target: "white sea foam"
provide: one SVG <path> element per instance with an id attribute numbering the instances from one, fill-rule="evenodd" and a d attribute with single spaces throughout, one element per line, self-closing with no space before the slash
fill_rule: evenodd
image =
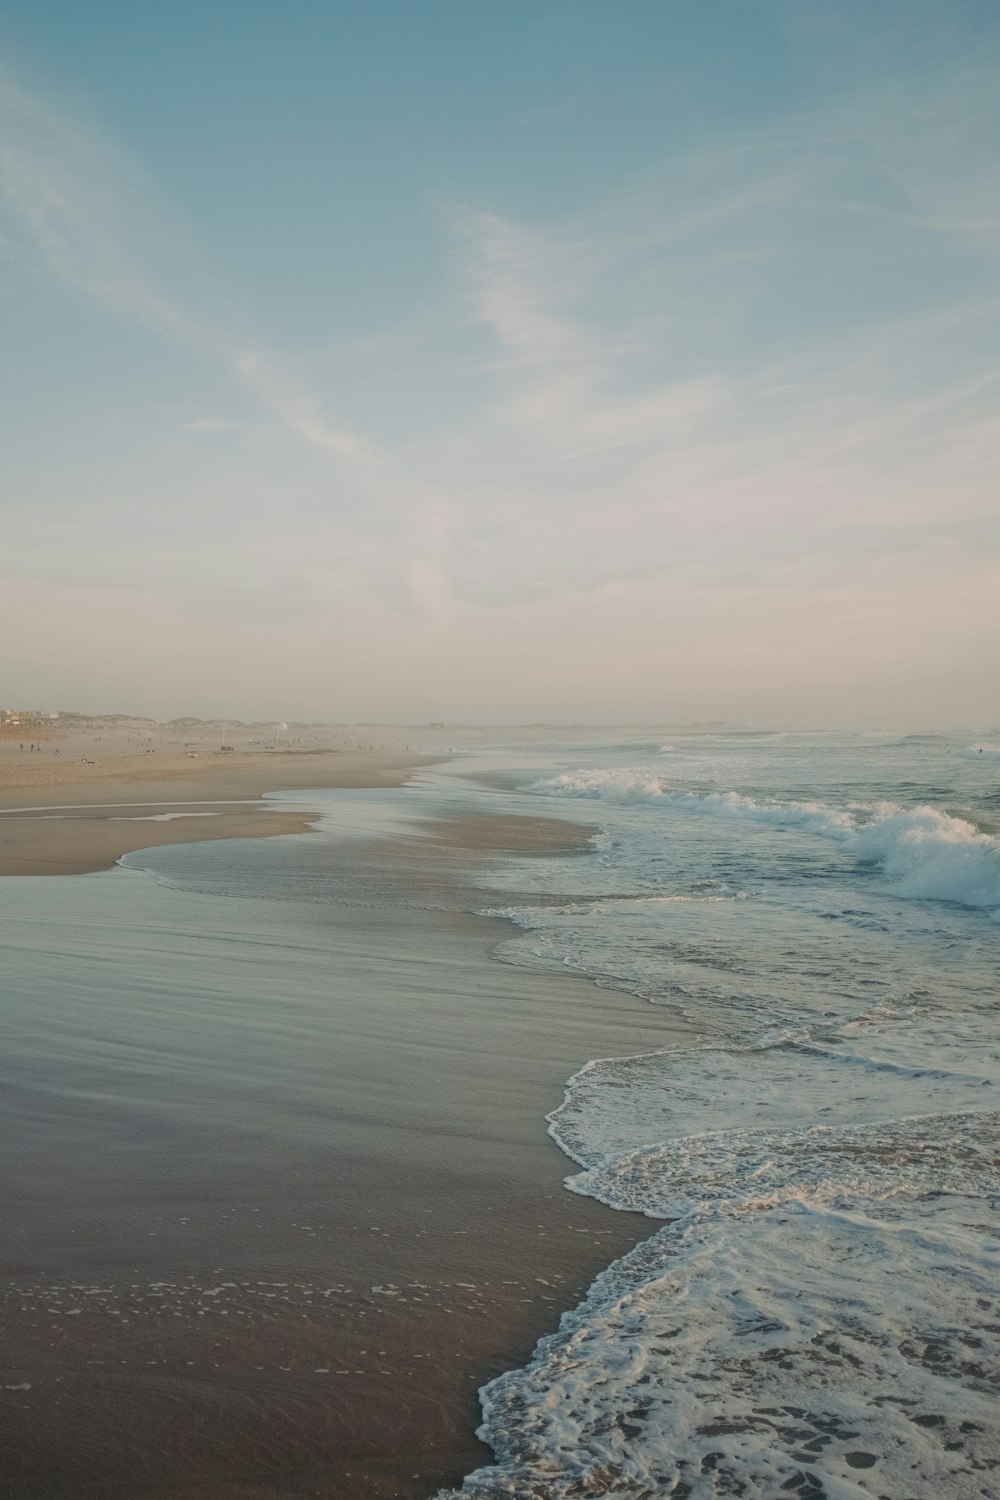
<path id="1" fill-rule="evenodd" d="M 927 806 L 908 811 L 886 809 L 850 836 L 847 848 L 860 860 L 880 864 L 899 895 L 921 899 L 950 900 L 971 907 L 1000 907 L 1000 840 L 976 830 L 969 822 Z"/>
<path id="2" fill-rule="evenodd" d="M 757 798 L 732 791 L 702 793 L 675 789 L 660 776 L 642 769 L 599 770 L 565 774 L 537 783 L 535 788 L 549 795 L 590 799 L 617 805 L 640 804 L 686 814 L 737 819 L 836 838 L 859 862 L 880 865 L 898 895 L 911 898 L 954 901 L 972 907 L 1000 908 L 1000 839 L 979 831 L 967 821 L 930 806 L 907 808 L 888 802 L 837 807 L 818 802 Z"/>
<path id="3" fill-rule="evenodd" d="M 549 1118 L 550 1133 L 569 1157 L 584 1168 L 568 1185 L 614 1206 L 661 1216 L 690 1211 L 697 1203 L 688 1194 L 695 1159 L 714 1175 L 721 1150 L 725 1163 L 723 1170 L 735 1178 L 748 1141 L 771 1134 L 818 1131 L 808 1138 L 819 1152 L 828 1132 L 861 1124 L 874 1126 L 931 1112 L 946 1116 L 998 1105 L 996 1050 L 972 1027 L 949 1048 L 934 1031 L 902 1041 L 895 1027 L 872 1029 L 864 1019 L 848 1024 L 821 1044 L 806 1028 L 746 1047 L 712 1046 L 591 1062 L 569 1081 L 563 1103 Z M 655 1189 L 640 1186 L 639 1173 L 653 1174 Z"/>
<path id="4" fill-rule="evenodd" d="M 839 1124 L 796 1130 L 732 1130 L 665 1142 L 610 1157 L 574 1183 L 609 1202 L 675 1220 L 599 1277 L 582 1305 L 564 1317 L 557 1333 L 541 1342 L 529 1367 L 503 1376 L 484 1389 L 482 1435 L 495 1449 L 496 1463 L 466 1478 L 464 1496 L 567 1500 L 571 1496 L 747 1496 L 770 1500 L 782 1493 L 845 1500 L 872 1496 L 1000 1496 L 996 1398 L 1000 1381 L 1000 1243 L 985 1200 L 1000 1192 L 1000 1114 L 971 1112 L 859 1125 Z"/>
<path id="5" fill-rule="evenodd" d="M 654 806 L 673 806 L 682 810 L 724 816 L 733 816 L 786 826 L 805 826 L 821 832 L 848 831 L 854 826 L 852 814 L 813 802 L 784 803 L 776 800 L 758 800 L 734 791 L 701 793 L 677 788 L 654 771 L 641 768 L 616 768 L 565 773 L 537 782 L 534 789 L 553 795 L 585 798 L 616 804 L 638 803 Z"/>
<path id="6" fill-rule="evenodd" d="M 559 1333 L 541 1342 L 530 1367 L 500 1378 L 484 1390 L 484 1435 L 495 1448 L 497 1463 L 468 1476 L 464 1496 L 552 1500 L 573 1496 L 692 1497 L 741 1496 L 767 1500 L 788 1493 L 810 1500 L 871 1500 L 872 1496 L 996 1497 L 999 1493 L 995 1395 L 998 1371 L 996 1242 L 982 1231 L 979 1199 L 917 1197 L 898 1218 L 887 1201 L 878 1219 L 816 1200 L 800 1188 L 800 1195 L 780 1203 L 690 1216 L 666 1228 L 600 1276 L 582 1307 L 564 1317 Z M 885 1174 L 884 1159 L 920 1141 L 854 1138 L 849 1147 L 875 1178 Z"/>
<path id="7" fill-rule="evenodd" d="M 829 1500 L 1000 1499 L 1000 1247 L 993 1202 L 1000 1195 L 997 1025 L 997 927 L 983 916 L 1000 905 L 1000 842 L 942 805 L 966 807 L 988 828 L 992 803 L 972 759 L 943 736 L 889 742 L 739 747 L 684 742 L 688 785 L 653 761 L 626 767 L 599 762 L 533 782 L 537 795 L 598 802 L 604 832 L 590 857 L 533 879 L 550 903 L 498 909 L 515 927 L 499 951 L 507 962 L 574 969 L 682 1012 L 704 1035 L 681 1050 L 589 1062 L 571 1080 L 549 1130 L 578 1168 L 570 1188 L 666 1224 L 604 1273 L 528 1364 L 484 1388 L 482 1433 L 497 1461 L 467 1477 L 461 1495 L 541 1500 L 604 1496 Z"/>

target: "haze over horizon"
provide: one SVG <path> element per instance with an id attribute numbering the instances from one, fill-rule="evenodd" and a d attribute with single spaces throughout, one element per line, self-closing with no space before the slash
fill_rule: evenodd
<path id="1" fill-rule="evenodd" d="M 0 697 L 11 703 L 176 716 L 390 723 L 643 723 L 726 720 L 758 725 L 961 728 L 998 722 L 1000 523 L 996 489 L 1000 227 L 1000 10 L 987 0 L 882 0 L 598 4 L 593 0 L 331 4 L 134 7 L 115 0 L 55 4 L 0 11 L 0 293 L 4 327 Z"/>

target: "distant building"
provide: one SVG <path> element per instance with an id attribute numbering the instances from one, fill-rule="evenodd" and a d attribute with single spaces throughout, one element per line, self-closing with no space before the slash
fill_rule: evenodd
<path id="1" fill-rule="evenodd" d="M 0 728 L 12 728 L 26 729 L 58 720 L 60 716 L 58 711 L 53 712 L 39 709 L 21 710 L 13 708 L 0 708 Z"/>

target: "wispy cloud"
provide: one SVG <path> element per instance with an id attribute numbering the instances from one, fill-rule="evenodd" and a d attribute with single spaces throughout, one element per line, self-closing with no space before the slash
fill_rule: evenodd
<path id="1" fill-rule="evenodd" d="M 174 304 L 138 262 L 128 244 L 137 224 L 148 224 L 154 216 L 162 233 L 167 219 L 151 185 L 125 155 L 93 132 L 48 106 L 0 69 L 0 183 L 12 220 L 35 245 L 48 269 L 83 295 L 116 316 L 133 320 L 160 334 L 199 347 L 206 343 L 199 325 Z"/>
<path id="2" fill-rule="evenodd" d="M 151 183 L 129 157 L 93 127 L 58 110 L 0 69 L 0 191 L 7 204 L 9 220 L 36 249 L 49 271 L 93 303 L 117 317 L 143 325 L 153 333 L 180 344 L 235 376 L 287 432 L 351 465 L 369 467 L 377 460 L 373 446 L 343 427 L 333 427 L 321 414 L 319 401 L 299 384 L 278 354 L 247 350 L 242 343 L 168 289 L 150 265 L 150 241 L 180 241 L 180 231 Z"/>
<path id="3" fill-rule="evenodd" d="M 967 260 L 968 224 L 980 191 L 979 176 L 959 159 L 949 185 L 949 212 L 934 221 L 917 207 L 934 197 L 933 184 L 919 184 L 920 131 L 936 137 L 949 107 L 962 113 L 955 79 L 932 106 L 897 96 L 878 110 L 872 97 L 796 119 L 668 166 L 559 226 L 517 224 L 490 213 L 449 211 L 448 222 L 463 257 L 471 320 L 490 332 L 494 398 L 471 430 L 426 456 L 442 461 L 452 486 L 466 479 L 470 499 L 453 542 L 453 571 L 466 595 L 537 597 L 550 590 L 679 570 L 699 556 L 721 571 L 732 556 L 751 568 L 777 556 L 818 557 L 843 575 L 894 534 L 898 550 L 913 527 L 943 516 L 983 517 L 994 501 L 983 457 L 994 429 L 995 343 L 983 334 L 1000 322 L 990 269 Z M 985 101 L 979 88 L 966 115 L 976 120 Z M 905 161 L 886 143 L 908 140 Z"/>
<path id="4" fill-rule="evenodd" d="M 617 391 L 636 347 L 632 336 L 594 329 L 569 309 L 600 290 L 600 270 L 608 252 L 602 244 L 565 233 L 545 235 L 491 214 L 466 213 L 451 217 L 451 225 L 464 244 L 475 317 L 492 331 L 503 354 L 496 367 L 501 393 L 494 420 L 527 430 L 544 443 L 573 457 L 660 438 L 667 432 L 692 425 L 725 399 L 724 382 L 708 376 L 650 388 L 648 383 L 630 396 Z"/>
<path id="5" fill-rule="evenodd" d="M 259 351 L 239 351 L 231 356 L 232 366 L 244 382 L 258 397 L 267 410 L 279 418 L 286 428 L 307 443 L 328 451 L 362 469 L 376 469 L 382 460 L 377 448 L 358 434 L 343 427 L 334 428 L 321 413 L 317 399 L 295 380 L 285 364 Z"/>
<path id="6" fill-rule="evenodd" d="M 649 670 L 669 633 L 677 672 L 690 639 L 703 631 L 722 660 L 727 639 L 773 653 L 802 620 L 802 658 L 836 627 L 876 629 L 895 616 L 901 638 L 932 617 L 943 631 L 960 596 L 963 566 L 979 588 L 995 576 L 996 537 L 986 529 L 995 504 L 997 329 L 995 258 L 1000 242 L 977 133 L 996 118 L 984 61 L 926 89 L 866 91 L 753 131 L 730 133 L 625 183 L 560 222 L 451 205 L 441 218 L 454 273 L 395 331 L 372 329 L 337 347 L 319 325 L 310 347 L 275 351 L 249 327 L 231 328 L 177 271 L 184 237 L 140 170 L 115 144 L 9 79 L 0 80 L 0 182 L 18 245 L 93 305 L 192 352 L 222 379 L 170 419 L 192 433 L 221 435 L 196 455 L 206 468 L 227 452 L 226 433 L 253 434 L 235 449 L 273 465 L 264 478 L 246 461 L 245 532 L 221 525 L 192 568 L 186 542 L 147 563 L 162 591 L 216 603 L 215 576 L 244 601 L 246 615 L 265 597 L 270 617 L 349 626 L 351 609 L 381 624 L 394 649 L 482 649 L 500 662 L 507 628 L 523 655 L 581 637 L 592 657 L 642 635 L 635 657 Z M 973 601 L 954 639 L 971 637 L 986 611 Z M 241 420 L 234 387 L 267 416 L 264 424 Z M 352 383 L 363 356 L 368 410 Z M 147 539 L 139 525 L 129 556 L 135 566 Z M 31 551 L 32 566 L 44 567 L 46 538 Z M 111 550 L 101 553 L 105 574 L 121 570 Z M 231 494 L 238 497 L 245 473 L 234 463 Z"/>

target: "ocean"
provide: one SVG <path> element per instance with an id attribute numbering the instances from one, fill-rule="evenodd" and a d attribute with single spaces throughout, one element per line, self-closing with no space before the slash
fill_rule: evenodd
<path id="1" fill-rule="evenodd" d="M 810 1499 L 1000 1496 L 1000 1306 L 998 1007 L 1000 993 L 1000 736 L 731 734 L 717 731 L 524 751 L 510 807 L 586 819 L 600 826 L 588 858 L 535 864 L 531 898 L 491 908 L 511 929 L 496 956 L 514 967 L 571 971 L 670 1011 L 696 1029 L 690 1043 L 647 1054 L 589 1060 L 569 1081 L 548 1130 L 577 1168 L 567 1187 L 650 1218 L 650 1238 L 608 1268 L 528 1364 L 485 1387 L 482 1433 L 497 1461 L 466 1478 L 462 1496 L 803 1496 Z"/>

